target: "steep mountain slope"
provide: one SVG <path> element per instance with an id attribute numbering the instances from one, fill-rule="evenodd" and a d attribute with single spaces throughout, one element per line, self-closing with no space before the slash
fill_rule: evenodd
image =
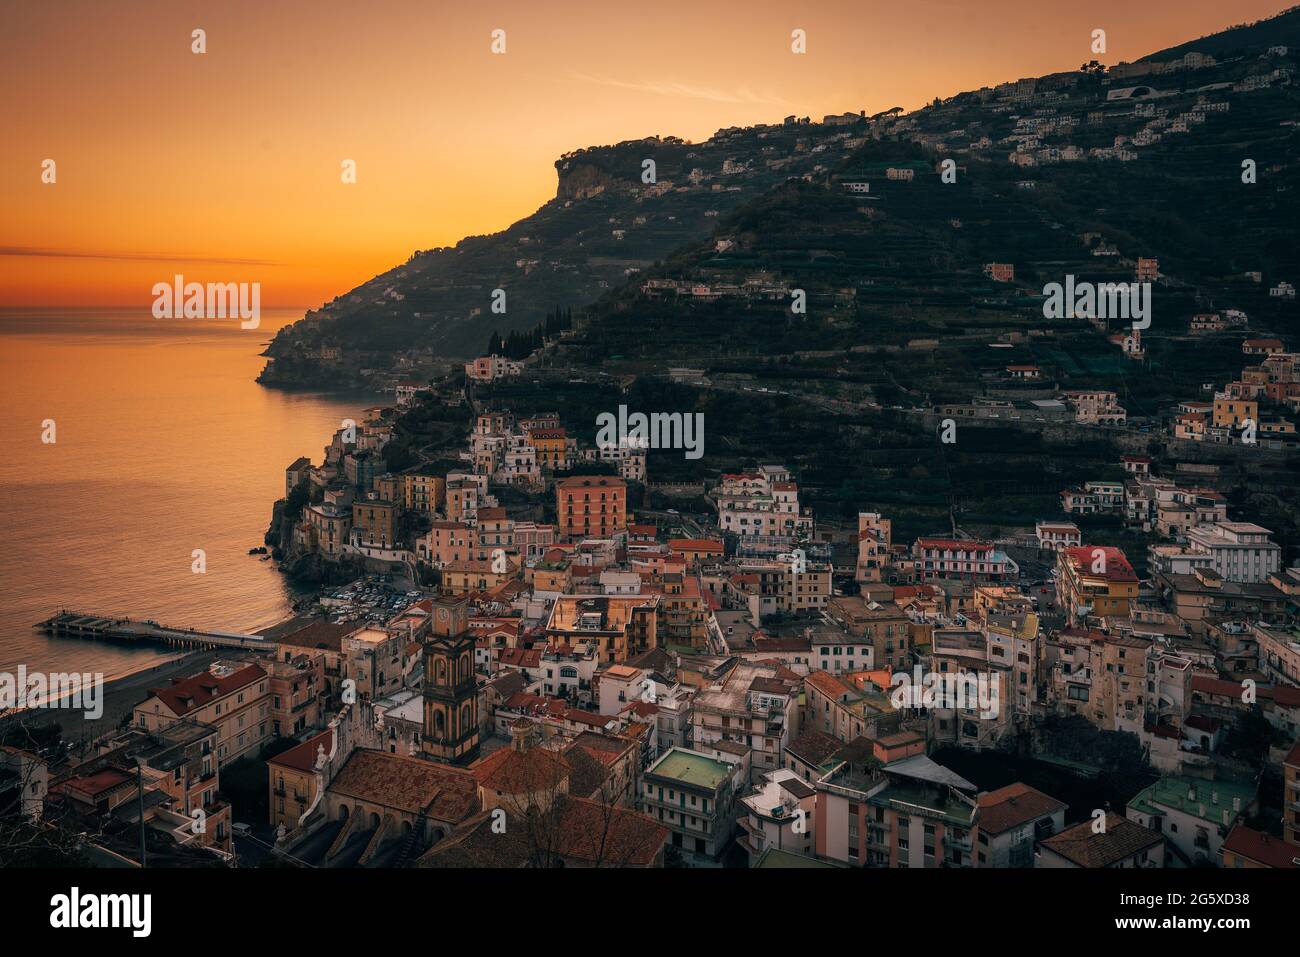
<path id="1" fill-rule="evenodd" d="M 1215 309 L 1241 309 L 1255 335 L 1295 331 L 1295 300 L 1269 296 L 1270 286 L 1300 277 L 1300 252 L 1293 229 L 1300 209 L 1300 91 L 1290 84 L 1296 51 L 1280 56 L 1264 48 L 1203 69 L 1171 69 L 1152 76 L 1142 99 L 1129 98 L 1127 82 L 1083 70 L 964 94 L 906 117 L 882 118 L 867 125 L 869 140 L 831 171 L 777 188 L 721 219 L 716 232 L 603 298 L 556 358 L 598 364 L 609 373 L 690 364 L 717 373 L 746 371 L 758 359 L 780 359 L 793 379 L 813 380 L 826 392 L 825 365 L 832 360 L 845 395 L 860 395 L 864 383 L 896 403 L 906 393 L 912 405 L 968 400 L 1010 364 L 1037 363 L 1062 388 L 1118 388 L 1136 403 L 1134 414 L 1154 413 L 1160 403 L 1196 396 L 1203 382 L 1234 376 L 1242 367 L 1240 340 L 1191 335 L 1190 318 Z M 1125 324 L 1043 317 L 1044 286 L 1066 280 L 1131 283 L 1138 258 L 1156 258 L 1162 279 L 1154 287 L 1152 326 L 1142 334 L 1146 360 L 1128 359 L 1111 339 Z M 795 289 L 806 293 L 807 313 L 794 312 Z M 1243 183 L 1244 160 L 1253 160 L 1257 181 Z M 954 162 L 955 183 L 939 175 L 945 158 Z"/>
<path id="2" fill-rule="evenodd" d="M 576 151 L 557 160 L 557 198 L 501 233 L 465 239 L 454 247 L 417 252 L 405 263 L 344 294 L 280 333 L 267 351 L 271 360 L 260 381 L 274 385 L 359 383 L 363 368 L 378 370 L 379 378 L 403 357 L 402 368 L 420 370 L 439 358 L 476 356 L 486 345 L 490 333 L 530 329 L 555 307 L 586 304 L 689 241 L 710 234 L 717 218 L 788 177 L 814 171 L 855 142 L 842 128 L 794 123 L 772 127 L 722 130 L 704 144 L 656 138 Z M 493 290 L 504 290 L 504 313 L 493 311 Z M 648 175 L 645 160 L 654 161 L 653 176 Z"/>
<path id="3" fill-rule="evenodd" d="M 964 93 L 916 112 L 721 131 L 703 145 L 651 138 L 561 156 L 556 200 L 502 233 L 426 252 L 327 305 L 276 337 L 262 381 L 272 384 L 378 384 L 431 370 L 438 360 L 481 352 L 490 332 L 531 328 L 553 307 L 590 304 L 578 334 L 547 358 L 547 362 L 698 364 L 709 356 L 715 370 L 756 357 L 845 350 L 859 358 L 843 374 L 883 395 L 926 401 L 969 398 L 974 381 L 1013 362 L 1044 362 L 1067 387 L 1122 387 L 1143 402 L 1161 402 L 1241 365 L 1237 344 L 1192 341 L 1185 335 L 1191 315 L 1214 308 L 1244 309 L 1260 333 L 1284 329 L 1295 314 L 1266 290 L 1300 275 L 1300 250 L 1294 240 L 1299 106 L 1293 85 L 1300 9 L 1110 70 L 1071 71 Z M 1132 281 L 1137 258 L 1158 258 L 1162 275 L 1153 327 L 1144 335 L 1149 361 L 1135 366 L 1105 336 L 1116 329 L 1042 318 L 1042 287 L 1067 275 L 1099 282 Z M 931 338 L 935 346 L 881 363 L 863 357 Z M 945 182 L 937 170 L 945 158 L 956 163 L 956 182 Z M 645 158 L 657 163 L 657 183 L 640 182 Z M 977 352 L 972 345 L 999 339 L 1011 350 Z M 807 312 L 791 311 L 794 288 L 807 294 Z M 496 288 L 507 294 L 505 315 L 490 309 Z M 987 269 L 990 262 L 1014 267 L 1014 280 Z M 1245 160 L 1253 161 L 1257 182 L 1241 182 Z M 1221 61 L 1183 56 L 1227 50 Z"/>

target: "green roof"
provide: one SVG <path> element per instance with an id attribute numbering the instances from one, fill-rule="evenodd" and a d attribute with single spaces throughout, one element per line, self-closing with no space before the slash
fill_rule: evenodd
<path id="1" fill-rule="evenodd" d="M 763 851 L 758 860 L 754 863 L 753 868 L 791 868 L 827 868 L 832 869 L 841 868 L 845 865 L 820 860 L 776 848 L 770 847 Z"/>
<path id="2" fill-rule="evenodd" d="M 732 766 L 702 754 L 674 747 L 649 769 L 647 773 L 677 781 L 681 783 L 716 790 L 730 775 Z"/>
<path id="3" fill-rule="evenodd" d="M 1222 811 L 1227 810 L 1232 820 L 1238 813 L 1233 807 L 1233 798 L 1241 800 L 1240 810 L 1244 811 L 1257 797 L 1255 785 L 1223 780 L 1210 780 L 1180 775 L 1170 775 L 1162 778 L 1139 793 L 1127 805 L 1145 814 L 1161 814 L 1161 808 L 1171 808 L 1200 819 L 1222 824 Z"/>

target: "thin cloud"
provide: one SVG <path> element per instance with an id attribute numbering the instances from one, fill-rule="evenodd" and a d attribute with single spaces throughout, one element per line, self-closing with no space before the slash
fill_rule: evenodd
<path id="1" fill-rule="evenodd" d="M 746 86 L 733 90 L 697 86 L 675 81 L 630 81 L 592 75 L 570 71 L 570 78 L 579 82 L 669 97 L 706 100 L 721 103 L 789 107 L 789 102 L 779 97 L 757 93 Z"/>
<path id="2" fill-rule="evenodd" d="M 155 253 L 131 253 L 67 250 L 18 246 L 0 246 L 0 256 L 47 258 L 66 258 L 179 263 L 199 263 L 268 266 L 283 266 L 281 262 L 243 258 L 175 255 Z"/>

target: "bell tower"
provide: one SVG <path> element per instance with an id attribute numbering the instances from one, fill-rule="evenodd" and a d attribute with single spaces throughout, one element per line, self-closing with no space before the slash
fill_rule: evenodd
<path id="1" fill-rule="evenodd" d="M 474 671 L 475 640 L 468 627 L 468 601 L 464 598 L 437 598 L 433 603 L 431 634 L 424 644 L 423 713 L 422 750 L 428 757 L 457 764 L 468 764 L 478 756 L 480 742 L 478 704 L 478 686 Z"/>

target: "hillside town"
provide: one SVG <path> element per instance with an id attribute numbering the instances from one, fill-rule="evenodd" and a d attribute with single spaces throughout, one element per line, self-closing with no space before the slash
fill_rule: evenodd
<path id="1" fill-rule="evenodd" d="M 39 626 L 61 640 L 156 641 L 177 654 L 156 683 L 123 682 L 103 719 L 31 729 L 0 742 L 0 821 L 38 832 L 38 864 L 322 868 L 1294 869 L 1300 867 L 1300 511 L 1295 482 L 1300 383 L 1293 244 L 1296 46 L 1257 38 L 1244 40 L 983 86 L 925 104 L 721 128 L 703 143 L 664 134 L 563 153 L 553 200 L 502 231 L 423 251 L 275 332 L 259 382 L 275 389 L 365 389 L 367 406 L 285 467 L 265 537 L 247 556 L 279 571 L 293 614 L 268 627 L 203 631 L 61 610 Z"/>
<path id="2" fill-rule="evenodd" d="M 122 723 L 57 768 L 18 748 L 4 750 L 0 785 L 37 780 L 20 813 L 94 835 L 98 859 L 133 858 L 138 827 L 149 828 L 152 856 L 243 861 L 271 856 L 313 867 L 617 866 L 622 867 L 1296 867 L 1300 857 L 1300 567 L 1286 567 L 1270 531 L 1233 512 L 1214 488 L 1156 474 L 1149 456 L 1124 456 L 1122 481 L 1092 481 L 1060 491 L 1061 512 L 990 541 L 951 529 L 899 542 L 888 513 L 862 510 L 854 524 L 820 520 L 800 498 L 799 476 L 778 462 L 723 474 L 705 490 L 709 514 L 638 507 L 653 480 L 643 442 L 586 446 L 554 412 L 492 407 L 449 379 L 426 383 L 336 431 L 318 464 L 304 456 L 286 467 L 282 563 L 309 556 L 354 579 L 320 586 L 294 616 L 135 702 Z M 424 462 L 390 473 L 384 455 L 405 417 L 433 409 L 473 421 L 450 469 Z M 1083 533 L 1073 519 L 1103 513 L 1148 542 L 1141 578 L 1123 548 Z"/>

